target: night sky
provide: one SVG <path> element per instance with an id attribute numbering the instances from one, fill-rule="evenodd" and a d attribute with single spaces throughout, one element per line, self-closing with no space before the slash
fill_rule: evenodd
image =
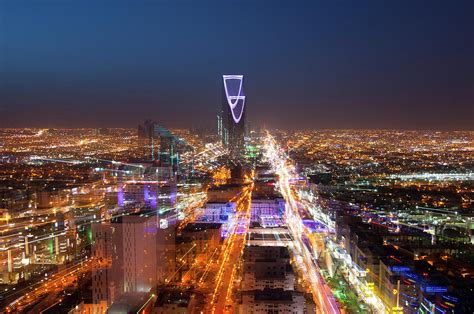
<path id="1" fill-rule="evenodd" d="M 168 127 L 199 127 L 212 126 L 221 101 L 222 74 L 244 74 L 249 123 L 254 126 L 300 129 L 342 128 L 425 129 L 474 129 L 474 1 L 267 1 L 263 0 L 243 1 L 181 1 L 177 0 L 135 1 L 0 0 L 0 127 L 134 127 L 144 119 L 151 118 Z"/>

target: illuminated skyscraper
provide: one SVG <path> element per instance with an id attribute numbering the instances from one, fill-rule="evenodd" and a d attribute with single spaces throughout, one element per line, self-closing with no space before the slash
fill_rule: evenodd
<path id="1" fill-rule="evenodd" d="M 170 174 L 178 174 L 179 170 L 179 163 L 181 151 L 185 148 L 184 141 L 175 136 L 171 131 L 163 127 L 157 123 L 151 120 L 146 120 L 143 124 L 138 126 L 138 135 L 139 139 L 144 140 L 143 145 L 148 149 L 147 156 L 150 152 L 151 160 L 154 161 L 158 161 L 161 167 L 171 167 Z"/>
<path id="2" fill-rule="evenodd" d="M 237 164 L 241 164 L 245 149 L 245 134 L 246 128 L 245 105 L 246 96 L 244 95 L 243 80 L 243 75 L 223 75 L 223 95 L 221 116 L 219 120 L 219 134 L 221 137 L 224 148 L 228 149 L 232 161 Z"/>

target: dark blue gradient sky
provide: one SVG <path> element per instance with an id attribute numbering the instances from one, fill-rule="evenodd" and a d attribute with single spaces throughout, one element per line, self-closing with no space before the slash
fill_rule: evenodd
<path id="1" fill-rule="evenodd" d="M 416 129 L 474 129 L 474 1 L 265 1 L 182 1 L 176 0 L 136 1 L 0 0 L 0 126 L 78 127 L 83 126 L 134 126 L 146 118 L 153 118 L 169 127 L 213 126 L 221 98 L 221 74 L 244 74 L 247 99 L 248 119 L 253 125 L 287 128 L 393 128 Z"/>

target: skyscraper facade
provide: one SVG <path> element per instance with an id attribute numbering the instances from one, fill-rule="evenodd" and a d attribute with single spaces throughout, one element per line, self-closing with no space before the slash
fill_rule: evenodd
<path id="1" fill-rule="evenodd" d="M 242 164 L 245 147 L 246 118 L 245 107 L 246 97 L 244 93 L 243 80 L 243 75 L 223 75 L 223 91 L 221 115 L 218 118 L 218 131 L 222 141 L 224 148 L 228 149 L 231 161 L 237 164 Z"/>
<path id="2" fill-rule="evenodd" d="M 155 122 L 152 120 L 146 120 L 144 123 L 138 126 L 138 136 L 141 141 L 142 145 L 146 147 L 146 157 L 151 156 L 151 160 L 159 162 L 160 167 L 170 167 L 170 173 L 174 174 L 178 174 L 179 168 L 180 155 L 185 147 L 184 141 L 175 136 L 171 131 Z"/>

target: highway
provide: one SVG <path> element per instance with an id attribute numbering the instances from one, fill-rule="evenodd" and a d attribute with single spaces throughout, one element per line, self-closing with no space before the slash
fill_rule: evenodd
<path id="1" fill-rule="evenodd" d="M 304 279 L 308 280 L 312 291 L 313 298 L 318 308 L 318 312 L 323 313 L 340 313 L 337 303 L 329 287 L 322 277 L 313 252 L 308 246 L 303 237 L 304 233 L 307 232 L 301 217 L 298 204 L 291 186 L 291 181 L 297 177 L 294 165 L 289 162 L 289 159 L 277 144 L 271 135 L 267 134 L 264 147 L 264 153 L 266 160 L 271 164 L 273 171 L 279 176 L 278 187 L 286 202 L 285 220 L 289 230 L 294 239 L 292 249 L 299 267 L 301 267 L 308 276 Z"/>
<path id="2" fill-rule="evenodd" d="M 89 258 L 73 264 L 62 269 L 48 277 L 25 288 L 16 291 L 10 294 L 5 298 L 9 300 L 9 305 L 5 309 L 6 312 L 21 312 L 27 309 L 33 313 L 37 313 L 45 309 L 54 304 L 57 300 L 56 296 L 62 291 L 69 287 L 73 286 L 77 280 L 79 276 L 91 271 L 93 261 Z"/>
<path id="3" fill-rule="evenodd" d="M 250 211 L 253 187 L 253 183 L 244 187 L 244 190 L 237 202 L 237 212 L 236 223 L 230 231 L 228 237 L 224 242 L 222 251 L 218 261 L 219 268 L 214 281 L 215 285 L 208 307 L 210 313 L 232 313 L 231 305 L 232 303 L 232 296 L 233 280 L 235 277 L 237 267 L 244 249 L 246 239 L 245 235 L 249 227 L 250 221 Z"/>

